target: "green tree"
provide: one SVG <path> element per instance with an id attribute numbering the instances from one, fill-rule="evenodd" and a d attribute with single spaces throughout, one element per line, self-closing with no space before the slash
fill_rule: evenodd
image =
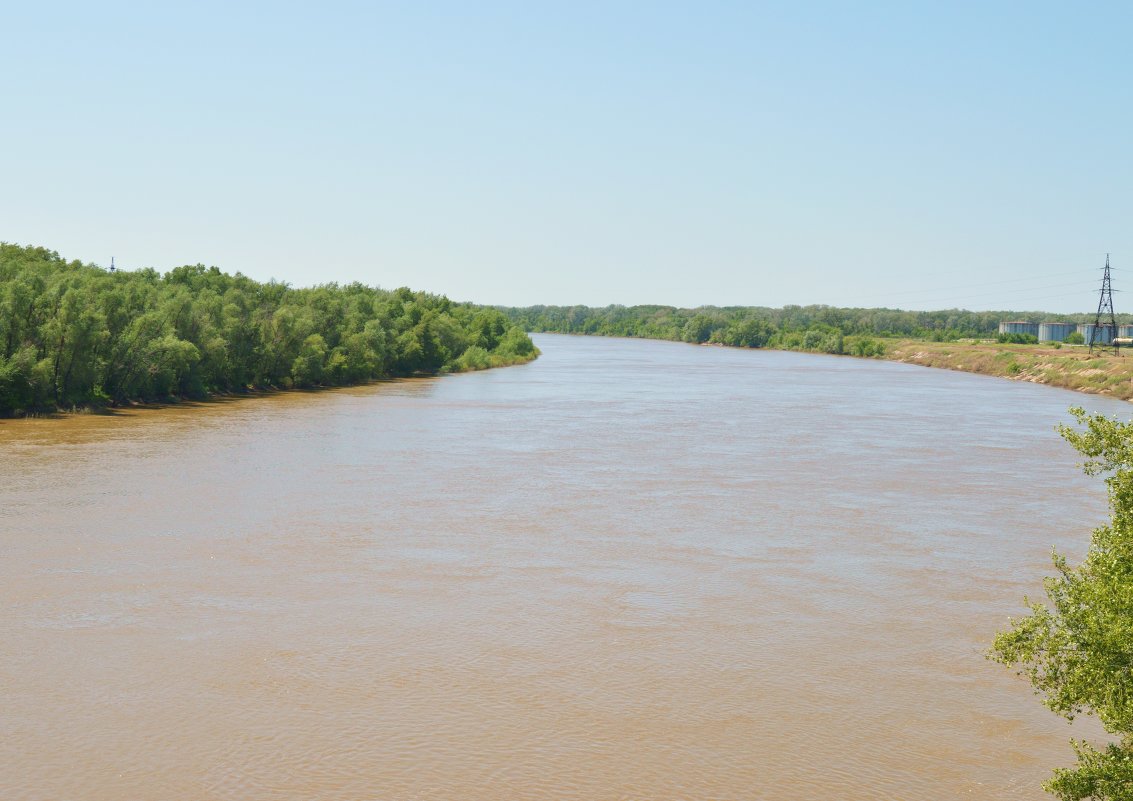
<path id="1" fill-rule="evenodd" d="M 231 275 L 203 265 L 180 266 L 162 275 L 151 269 L 109 273 L 98 266 L 66 261 L 52 250 L 0 243 L 0 416 L 40 410 L 180 397 L 203 397 L 215 392 L 265 388 L 352 383 L 390 376 L 490 367 L 530 360 L 538 354 L 522 329 L 499 310 L 454 302 L 442 296 L 402 289 L 388 291 L 356 283 L 295 289 L 276 281 L 260 283 L 238 273 Z M 461 357 L 471 347 L 478 348 L 468 359 Z"/>
<path id="2" fill-rule="evenodd" d="M 518 328 L 512 328 L 502 337 L 496 351 L 504 356 L 510 357 L 514 356 L 525 357 L 536 353 L 534 345 L 528 336 Z"/>
<path id="3" fill-rule="evenodd" d="M 1064 556 L 1054 553 L 1055 575 L 1044 580 L 1049 604 L 1026 601 L 1031 614 L 1013 621 L 1010 630 L 999 633 L 989 656 L 999 662 L 1018 667 L 1029 679 L 1047 707 L 1070 720 L 1081 714 L 1095 715 L 1115 740 L 1100 750 L 1081 740 L 1072 743 L 1078 758 L 1077 767 L 1057 770 L 1044 787 L 1063 801 L 1130 801 L 1133 797 L 1133 425 L 1075 409 L 1070 410 L 1083 429 L 1060 426 L 1061 433 L 1086 459 L 1083 468 L 1088 475 L 1105 475 L 1112 520 L 1094 531 L 1088 553 L 1083 563 L 1073 568 Z"/>
<path id="4" fill-rule="evenodd" d="M 299 355 L 294 359 L 291 370 L 291 377 L 295 386 L 310 386 L 322 382 L 327 352 L 327 346 L 323 337 L 318 334 L 310 334 L 304 341 L 300 349 Z"/>

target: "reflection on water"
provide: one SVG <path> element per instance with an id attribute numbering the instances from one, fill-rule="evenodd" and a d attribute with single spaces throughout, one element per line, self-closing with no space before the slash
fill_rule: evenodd
<path id="1" fill-rule="evenodd" d="M 1124 404 L 1026 384 L 880 362 L 650 342 L 542 336 L 543 358 L 530 365 L 469 375 L 66 419 L 0 422 L 0 688 L 0 797 L 27 799 L 868 799 L 1043 798 L 1036 786 L 1052 765 L 1069 763 L 1069 728 L 1040 707 L 1026 685 L 981 657 L 992 635 L 1039 587 L 1052 543 L 1079 554 L 1105 507 L 1100 485 L 1077 474 L 1073 453 L 1052 431 L 1073 402 L 1125 416 Z"/>

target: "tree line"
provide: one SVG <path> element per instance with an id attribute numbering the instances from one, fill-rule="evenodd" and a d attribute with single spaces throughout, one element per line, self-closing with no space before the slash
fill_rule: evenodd
<path id="1" fill-rule="evenodd" d="M 821 305 L 770 307 L 701 307 L 689 309 L 655 305 L 594 307 L 542 305 L 522 308 L 499 307 L 510 319 L 528 331 L 634 337 L 758 348 L 765 347 L 871 356 L 882 354 L 885 345 L 878 340 L 893 337 L 945 341 L 997 338 L 999 321 L 1021 319 L 1074 322 L 1092 322 L 1092 315 L 1052 315 L 1042 312 L 987 311 L 977 312 L 956 309 L 936 311 L 910 311 L 880 308 L 841 308 Z"/>
<path id="2" fill-rule="evenodd" d="M 202 265 L 182 266 L 163 274 L 151 269 L 110 272 L 94 265 L 65 260 L 49 249 L 0 243 L 0 415 L 181 397 L 196 398 L 257 388 L 287 388 L 351 384 L 379 378 L 487 368 L 531 360 L 538 353 L 524 330 L 498 310 L 407 289 L 385 290 L 356 283 L 296 289 L 280 282 L 262 282 Z"/>

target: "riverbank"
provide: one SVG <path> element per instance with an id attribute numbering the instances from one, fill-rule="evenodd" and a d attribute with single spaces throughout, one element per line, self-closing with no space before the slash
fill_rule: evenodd
<path id="1" fill-rule="evenodd" d="M 527 354 L 472 353 L 472 358 L 460 360 L 457 364 L 434 373 L 419 373 L 407 375 L 390 375 L 367 380 L 337 384 L 323 384 L 300 387 L 286 385 L 250 386 L 241 391 L 214 392 L 201 395 L 172 395 L 161 398 L 145 399 L 131 399 L 118 403 L 107 402 L 100 404 L 89 403 L 66 408 L 53 408 L 37 409 L 6 415 L 0 413 L 0 421 L 18 419 L 41 418 L 55 418 L 79 415 L 110 414 L 127 409 L 152 408 L 156 409 L 184 404 L 203 404 L 271 396 L 281 393 L 298 392 L 308 393 L 348 388 L 398 380 L 439 378 L 447 375 L 481 371 L 527 364 L 541 356 L 541 350 L 534 348 Z"/>
<path id="2" fill-rule="evenodd" d="M 1037 383 L 1089 394 L 1103 395 L 1126 401 L 1133 401 L 1133 353 L 1115 356 L 1112 351 L 1100 352 L 1096 347 L 1092 355 L 1086 346 L 1049 343 L 1045 345 L 1003 343 L 973 340 L 942 342 L 905 338 L 845 337 L 843 351 L 833 354 L 862 358 L 873 358 Z M 802 352 L 832 353 L 820 348 L 769 348 Z M 725 347 L 719 343 L 703 343 Z"/>
<path id="3" fill-rule="evenodd" d="M 884 340 L 885 351 L 879 358 L 900 362 L 1033 382 L 1086 393 L 1104 395 L 1123 400 L 1133 400 L 1133 355 L 1115 356 L 1112 352 L 1091 354 L 1085 346 L 1064 346 L 1057 348 L 1049 346 L 1004 344 L 985 342 L 936 342 L 907 340 Z"/>
<path id="4" fill-rule="evenodd" d="M 475 370 L 528 361 L 535 356 L 533 344 L 520 327 L 494 308 L 455 302 L 444 296 L 403 288 L 388 290 L 354 283 L 295 288 L 273 281 L 264 282 L 200 265 L 179 266 L 162 275 L 153 270 L 107 271 L 95 265 L 67 261 L 51 250 L 0 243 L 0 388 L 0 417 L 179 398 L 204 398 L 254 387 L 282 389 L 353 385 L 375 379 Z"/>

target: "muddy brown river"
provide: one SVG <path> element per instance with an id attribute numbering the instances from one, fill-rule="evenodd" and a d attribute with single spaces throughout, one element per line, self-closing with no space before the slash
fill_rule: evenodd
<path id="1" fill-rule="evenodd" d="M 884 362 L 631 340 L 538 336 L 544 357 L 527 366 L 425 380 L 50 420 L 0 421 L 0 798 L 12 801 L 256 800 L 773 799 L 1043 799 L 1039 784 L 1053 766 L 1073 762 L 1067 739 L 1097 732 L 1047 713 L 1021 678 L 982 657 L 995 631 L 1041 588 L 1052 544 L 1078 556 L 1105 513 L 1103 486 L 1076 471 L 1076 455 L 1052 430 L 1072 404 L 1129 417 L 1129 405 L 1046 387 Z"/>

